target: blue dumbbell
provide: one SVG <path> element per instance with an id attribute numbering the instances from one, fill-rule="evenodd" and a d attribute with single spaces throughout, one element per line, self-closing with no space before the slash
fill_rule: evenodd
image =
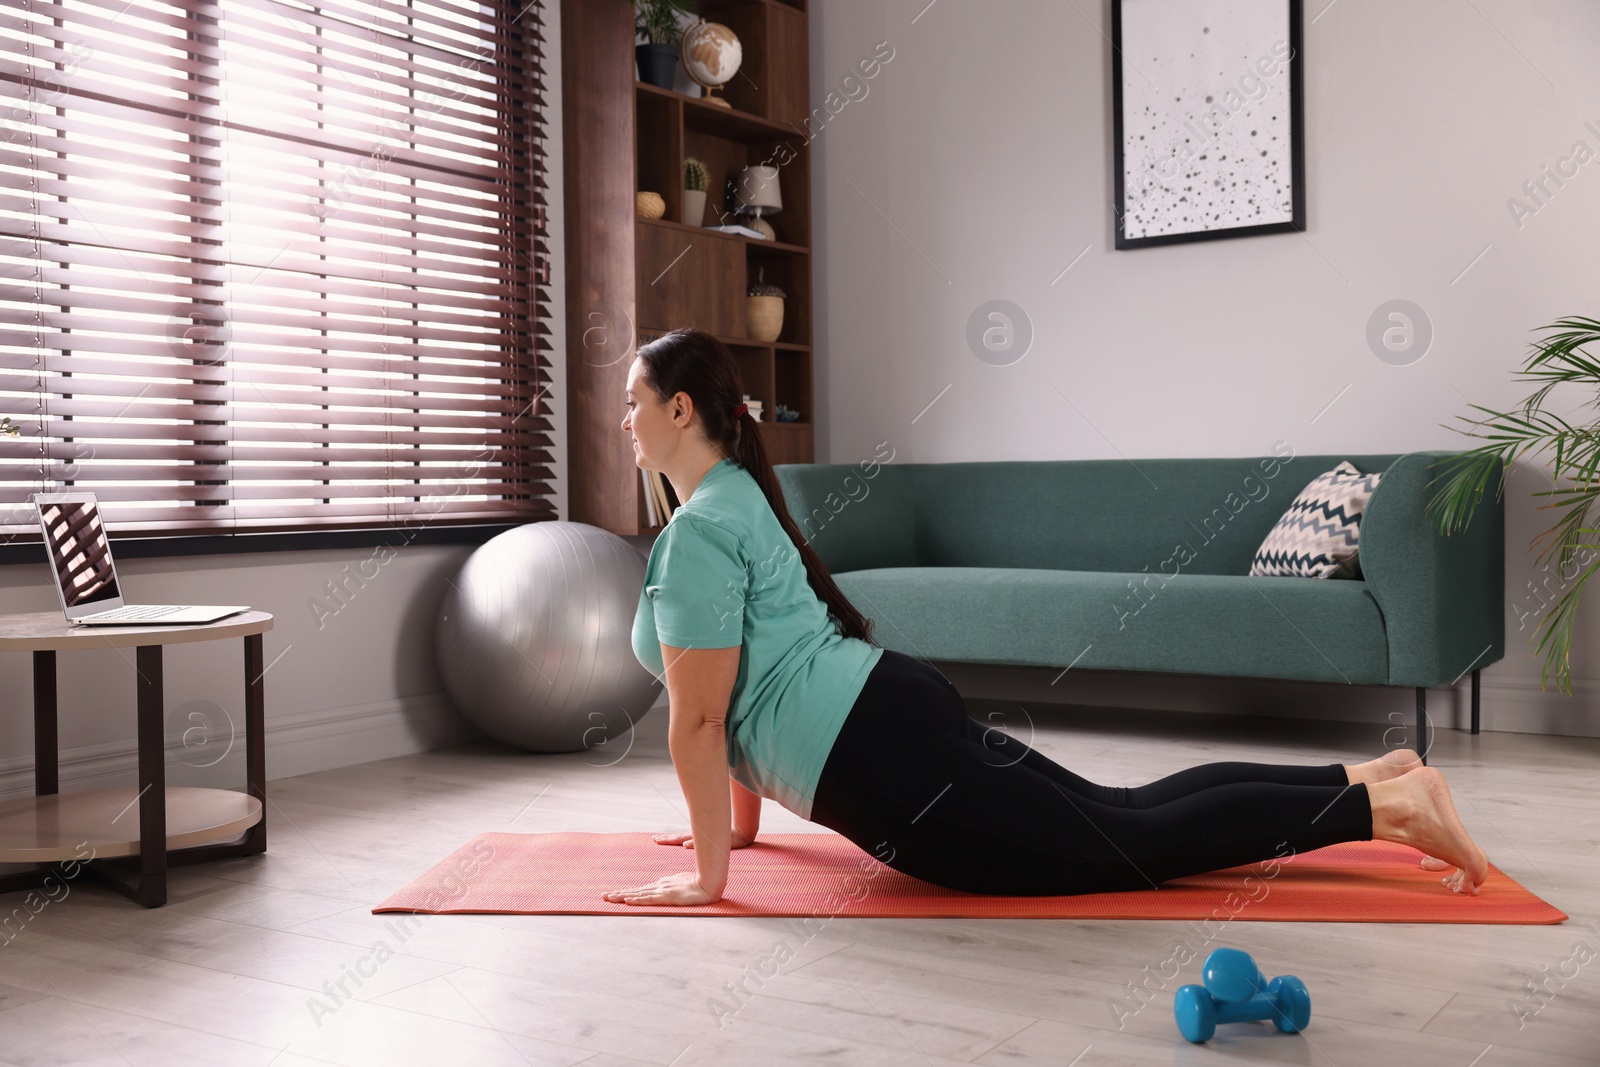
<path id="1" fill-rule="evenodd" d="M 1271 1019 L 1281 1032 L 1292 1033 L 1302 1031 L 1310 1023 L 1311 1005 L 1308 991 L 1300 979 L 1287 975 L 1267 981 L 1246 952 L 1230 948 L 1218 948 L 1208 956 L 1203 967 L 1204 986 L 1192 984 L 1180 987 L 1175 994 L 1174 1013 L 1180 1033 L 1191 1042 L 1204 1042 L 1213 1038 L 1217 1024 Z"/>

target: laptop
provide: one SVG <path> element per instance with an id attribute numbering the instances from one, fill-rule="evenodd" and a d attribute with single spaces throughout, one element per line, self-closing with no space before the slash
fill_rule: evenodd
<path id="1" fill-rule="evenodd" d="M 96 625 L 157 625 L 211 622 L 250 609 L 246 606 L 126 605 L 120 592 L 109 545 L 96 498 L 91 492 L 34 493 L 52 578 L 67 619 L 73 623 Z"/>

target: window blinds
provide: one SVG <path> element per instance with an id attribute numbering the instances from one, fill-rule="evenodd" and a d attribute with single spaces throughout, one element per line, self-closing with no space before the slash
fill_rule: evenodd
<path id="1" fill-rule="evenodd" d="M 0 408 L 17 432 L 0 440 L 0 533 L 37 535 L 31 493 L 69 488 L 94 490 L 118 534 L 204 534 L 526 521 L 555 517 L 550 502 L 549 348 L 539 8 L 452 0 L 188 0 L 9 0 L 0 14 Z"/>

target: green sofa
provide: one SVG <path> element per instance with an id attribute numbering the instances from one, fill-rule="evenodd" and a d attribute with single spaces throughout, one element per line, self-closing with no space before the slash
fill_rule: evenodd
<path id="1" fill-rule="evenodd" d="M 1504 654 L 1504 520 L 1502 503 L 1487 492 L 1467 528 L 1442 536 L 1425 510 L 1447 451 L 1384 455 L 1284 455 L 1270 457 L 982 462 L 779 465 L 776 470 L 790 513 L 848 597 L 870 619 L 881 645 L 928 660 L 1239 676 L 1415 687 L 1419 748 L 1426 750 L 1426 690 L 1471 675 L 1471 729 L 1479 728 L 1479 672 Z M 1384 472 L 1360 525 L 1360 580 L 1246 576 L 1258 546 L 1302 488 L 1344 459 L 1364 473 Z"/>

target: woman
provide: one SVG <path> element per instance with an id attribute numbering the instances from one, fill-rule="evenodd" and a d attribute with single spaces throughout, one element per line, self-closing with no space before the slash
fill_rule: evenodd
<path id="1" fill-rule="evenodd" d="M 690 833 L 656 835 L 657 842 L 694 848 L 695 870 L 604 894 L 606 900 L 634 905 L 696 905 L 717 902 L 726 887 L 730 851 L 754 843 L 763 796 L 839 833 L 899 871 L 939 885 L 974 893 L 1052 895 L 1151 887 L 1171 878 L 1260 861 L 1344 841 L 1379 839 L 1417 846 L 1452 891 L 1476 894 L 1487 874 L 1487 859 L 1459 821 L 1442 775 L 1404 750 L 1358 765 L 1292 766 L 1224 762 L 1198 766 L 1140 787 L 1102 787 L 1071 773 L 1021 742 L 970 718 L 955 687 L 932 665 L 874 643 L 870 624 L 841 592 L 790 516 L 754 421 L 744 409 L 738 370 L 726 346 L 704 332 L 679 330 L 641 347 L 629 371 L 625 419 L 638 466 L 664 472 L 682 504 L 653 545 L 633 631 L 634 654 L 665 681 L 669 695 L 668 747 L 689 809 Z"/>

